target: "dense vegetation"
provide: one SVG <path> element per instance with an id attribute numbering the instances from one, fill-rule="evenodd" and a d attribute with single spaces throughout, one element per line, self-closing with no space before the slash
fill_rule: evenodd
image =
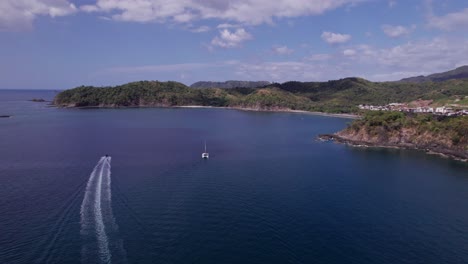
<path id="1" fill-rule="evenodd" d="M 194 88 L 221 88 L 225 89 L 234 88 L 253 88 L 262 87 L 270 84 L 270 82 L 266 81 L 236 81 L 230 80 L 232 81 L 219 82 L 205 81 L 201 81 L 194 83 L 189 87 Z"/>
<path id="2" fill-rule="evenodd" d="M 239 107 L 269 110 L 270 109 L 290 109 L 339 113 L 350 113 L 358 111 L 357 104 L 387 104 L 393 102 L 406 102 L 419 99 L 429 99 L 446 103 L 457 100 L 458 104 L 463 104 L 468 97 L 468 80 L 453 80 L 442 82 L 412 83 L 390 82 L 372 82 L 359 78 L 347 78 L 325 82 L 288 82 L 281 84 L 276 83 L 259 88 L 239 88 L 223 89 L 217 88 L 195 89 L 176 82 L 140 81 L 114 87 L 99 87 L 83 86 L 61 92 L 56 96 L 54 103 L 59 106 L 76 107 L 90 106 L 101 107 L 120 107 L 169 106 L 194 105 L 209 106 Z"/>
<path id="3" fill-rule="evenodd" d="M 316 110 L 327 112 L 355 112 L 358 104 L 367 104 L 382 105 L 394 102 L 407 102 L 419 99 L 440 101 L 438 100 L 453 100 L 457 98 L 465 98 L 468 94 L 468 80 L 454 80 L 438 83 L 433 82 L 421 83 L 380 82 L 372 82 L 359 78 L 345 78 L 347 79 L 336 80 L 325 82 L 289 82 L 281 84 L 276 84 L 270 85 L 295 94 L 303 96 L 311 100 Z"/>
<path id="4" fill-rule="evenodd" d="M 382 111 L 369 111 L 364 114 L 362 119 L 354 120 L 347 129 L 339 134 L 344 136 L 351 137 L 355 139 L 377 143 L 380 141 L 386 143 L 390 142 L 398 144 L 407 143 L 428 147 L 435 145 L 440 146 L 454 150 L 458 150 L 468 154 L 468 116 L 455 116 L 451 117 L 443 116 L 437 116 L 430 114 L 409 114 L 400 112 Z"/>

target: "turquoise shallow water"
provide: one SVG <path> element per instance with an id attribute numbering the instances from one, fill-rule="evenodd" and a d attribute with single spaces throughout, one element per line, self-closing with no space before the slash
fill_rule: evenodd
<path id="1" fill-rule="evenodd" d="M 95 109 L 86 110 L 49 108 L 46 104 L 25 101 L 34 97 L 53 98 L 53 91 L 0 91 L 0 114 L 10 114 L 14 117 L 0 120 L 0 263 L 327 263 L 468 263 L 468 168 L 465 164 L 414 151 L 358 149 L 314 140 L 317 134 L 334 132 L 345 127 L 350 120 L 302 114 L 250 112 L 218 109 Z M 201 160 L 204 139 L 208 142 L 210 160 Z M 104 154 L 109 154 L 112 158 L 105 162 Z"/>

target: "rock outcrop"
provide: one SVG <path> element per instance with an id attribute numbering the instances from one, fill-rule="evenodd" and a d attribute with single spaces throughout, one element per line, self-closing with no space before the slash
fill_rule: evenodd
<path id="1" fill-rule="evenodd" d="M 385 147 L 394 148 L 416 149 L 448 156 L 460 160 L 468 161 L 468 116 L 454 117 L 436 117 L 427 115 L 413 116 L 407 116 L 402 113 L 372 113 L 359 120 L 355 120 L 348 128 L 334 134 L 320 135 L 320 139 L 325 140 L 330 140 L 355 146 Z"/>

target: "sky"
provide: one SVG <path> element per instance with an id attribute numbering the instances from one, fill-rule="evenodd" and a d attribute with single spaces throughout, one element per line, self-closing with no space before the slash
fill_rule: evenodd
<path id="1" fill-rule="evenodd" d="M 67 89 L 82 85 L 107 86 L 142 80 L 177 81 L 189 85 L 197 81 L 260 80 L 274 82 L 297 81 L 324 81 L 354 76 L 374 81 L 387 81 L 444 71 L 468 64 L 468 0 L 225 0 L 0 0 L 0 89 Z"/>

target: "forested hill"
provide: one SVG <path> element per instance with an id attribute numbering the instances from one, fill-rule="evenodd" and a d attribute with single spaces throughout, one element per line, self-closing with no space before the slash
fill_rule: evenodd
<path id="1" fill-rule="evenodd" d="M 260 88 L 234 88 L 228 89 L 212 88 L 196 89 L 177 82 L 141 81 L 113 87 L 101 87 L 83 86 L 61 92 L 54 98 L 54 104 L 61 107 L 148 107 L 192 105 L 249 108 L 263 110 L 298 110 L 343 113 L 356 112 L 358 104 L 385 104 L 393 102 L 406 102 L 419 99 L 431 99 L 437 101 L 457 100 L 463 104 L 468 99 L 468 80 L 452 80 L 441 82 L 415 83 L 389 82 L 372 82 L 359 78 L 347 78 L 325 82 L 288 82 L 281 84 L 273 84 Z"/>
<path id="2" fill-rule="evenodd" d="M 414 82 L 418 83 L 423 82 L 438 82 L 450 80 L 463 79 L 468 79 L 468 66 L 463 66 L 456 68 L 456 69 L 445 72 L 432 74 L 427 76 L 419 76 L 407 78 L 400 80 L 400 82 Z"/>
<path id="3" fill-rule="evenodd" d="M 266 81 L 239 81 L 229 80 L 231 81 L 220 82 L 204 81 L 200 81 L 193 84 L 189 87 L 196 88 L 221 88 L 225 89 L 234 88 L 256 88 L 265 86 L 270 84 L 270 82 Z"/>
<path id="4" fill-rule="evenodd" d="M 340 142 L 356 145 L 395 147 L 418 149 L 448 155 L 459 159 L 468 160 L 468 116 L 449 117 L 443 116 L 436 116 L 429 114 L 421 114 L 417 115 L 398 112 L 369 111 L 364 115 L 362 119 L 355 120 L 344 130 L 332 135 L 322 135 L 321 137 L 325 139 L 334 139 Z"/>

